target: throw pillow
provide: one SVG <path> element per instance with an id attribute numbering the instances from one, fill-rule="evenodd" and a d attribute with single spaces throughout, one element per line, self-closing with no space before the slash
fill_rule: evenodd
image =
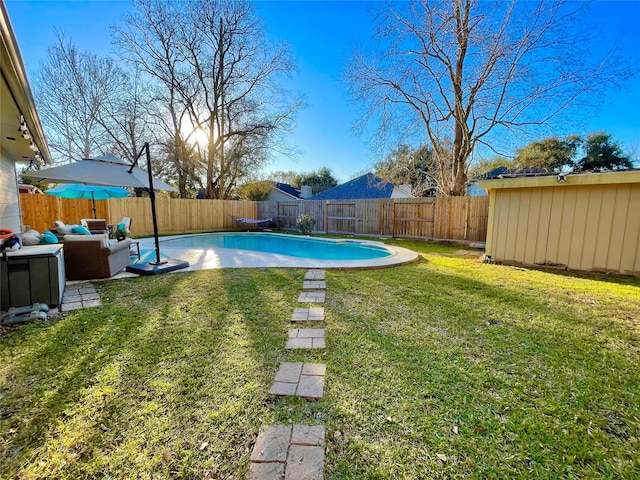
<path id="1" fill-rule="evenodd" d="M 74 226 L 71 230 L 72 235 L 73 234 L 90 235 L 91 235 L 91 232 L 85 227 L 81 225 L 77 226 Z"/>
<path id="2" fill-rule="evenodd" d="M 22 244 L 26 246 L 36 245 L 40 243 L 41 234 L 35 230 L 31 229 L 21 234 L 22 240 Z"/>
<path id="3" fill-rule="evenodd" d="M 55 244 L 59 243 L 57 238 L 53 233 L 48 230 L 46 230 L 42 235 L 40 239 L 40 243 L 43 244 Z"/>
<path id="4" fill-rule="evenodd" d="M 72 227 L 74 227 L 74 225 L 67 225 L 62 222 L 63 221 L 57 220 L 54 223 L 56 227 L 57 232 L 61 235 L 69 234 L 72 233 Z"/>

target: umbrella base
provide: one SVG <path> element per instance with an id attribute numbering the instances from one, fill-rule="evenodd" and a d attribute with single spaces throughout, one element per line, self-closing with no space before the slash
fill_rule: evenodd
<path id="1" fill-rule="evenodd" d="M 129 265 L 125 268 L 128 272 L 147 276 L 165 273 L 189 267 L 190 266 L 189 262 L 171 258 L 165 258 L 159 263 L 154 261 L 150 262 L 141 262 Z"/>

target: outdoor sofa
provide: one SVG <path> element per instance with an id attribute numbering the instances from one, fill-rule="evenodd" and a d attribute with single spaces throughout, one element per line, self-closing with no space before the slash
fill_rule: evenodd
<path id="1" fill-rule="evenodd" d="M 80 280 L 106 278 L 113 276 L 128 266 L 130 262 L 130 251 L 131 239 L 126 239 L 120 242 L 109 244 L 108 234 L 101 234 L 97 235 L 64 235 L 60 241 L 64 246 L 63 251 L 66 275 L 67 280 Z"/>

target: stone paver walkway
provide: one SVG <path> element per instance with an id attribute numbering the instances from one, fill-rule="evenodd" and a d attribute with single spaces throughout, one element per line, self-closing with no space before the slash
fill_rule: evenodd
<path id="1" fill-rule="evenodd" d="M 289 331 L 288 336 L 289 336 L 285 347 L 287 349 L 302 349 L 321 348 L 325 348 L 325 329 L 295 329 Z"/>
<path id="2" fill-rule="evenodd" d="M 300 293 L 298 299 L 298 303 L 324 303 L 326 294 L 325 291 L 304 291 Z"/>
<path id="3" fill-rule="evenodd" d="M 325 318 L 324 307 L 311 307 L 309 308 L 296 308 L 293 313 L 292 318 L 292 322 L 305 321 L 323 321 Z"/>
<path id="4" fill-rule="evenodd" d="M 272 480 L 276 479 L 297 480 L 318 480 L 323 479 L 325 434 L 325 426 L 283 425 L 262 427 L 251 455 L 251 462 L 247 480 Z"/>
<path id="5" fill-rule="evenodd" d="M 304 280 L 324 280 L 325 278 L 325 270 L 323 270 L 309 269 L 305 274 Z"/>
<path id="6" fill-rule="evenodd" d="M 60 311 L 70 311 L 84 308 L 102 306 L 99 295 L 91 283 L 78 283 L 80 284 L 67 285 L 63 297 L 63 302 L 60 307 Z"/>
<path id="7" fill-rule="evenodd" d="M 320 480 L 324 478 L 324 460 L 325 426 L 283 425 L 261 427 L 252 453 L 250 467 L 246 479 L 251 480 Z M 326 365 L 322 364 L 297 362 L 282 362 L 268 393 L 275 395 L 289 395 L 298 396 L 311 400 L 320 400 L 323 396 Z M 289 331 L 285 349 L 302 349 L 325 348 L 325 328 L 297 328 Z M 325 270 L 311 269 L 305 273 L 303 289 L 298 298 L 298 303 L 324 303 L 326 296 Z M 325 312 L 323 307 L 294 308 L 291 322 L 325 321 Z"/>
<path id="8" fill-rule="evenodd" d="M 324 378 L 326 370 L 326 366 L 322 364 L 295 362 L 281 362 L 279 370 L 276 375 L 275 380 L 269 392 L 270 394 L 281 395 L 293 395 L 315 400 L 323 397 Z"/>

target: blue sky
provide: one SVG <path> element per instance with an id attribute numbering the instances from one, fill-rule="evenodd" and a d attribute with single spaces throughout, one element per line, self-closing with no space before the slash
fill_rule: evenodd
<path id="1" fill-rule="evenodd" d="M 298 113 L 295 128 L 287 140 L 301 152 L 296 159 L 279 158 L 270 164 L 269 169 L 305 172 L 327 166 L 342 183 L 369 168 L 378 159 L 363 139 L 352 134 L 351 128 L 357 117 L 356 108 L 349 102 L 341 75 L 353 47 L 370 41 L 373 29 L 369 9 L 382 6 L 380 2 L 354 1 L 256 1 L 258 14 L 264 19 L 267 32 L 272 39 L 289 43 L 299 68 L 287 87 L 306 97 L 307 107 Z M 61 29 L 80 48 L 100 54 L 109 54 L 111 50 L 109 26 L 119 22 L 122 16 L 130 7 L 129 1 L 5 0 L 28 73 L 32 76 L 55 38 L 54 28 Z M 585 119 L 583 127 L 577 134 L 606 129 L 628 150 L 635 150 L 640 157 L 640 76 L 628 82 L 628 89 L 616 91 L 602 103 L 597 114 Z M 640 0 L 599 0 L 593 6 L 591 15 L 612 38 L 618 38 L 627 56 L 633 58 L 636 68 L 640 68 L 640 30 L 637 23 L 640 18 Z M 572 132 L 556 132 L 561 136 Z"/>

